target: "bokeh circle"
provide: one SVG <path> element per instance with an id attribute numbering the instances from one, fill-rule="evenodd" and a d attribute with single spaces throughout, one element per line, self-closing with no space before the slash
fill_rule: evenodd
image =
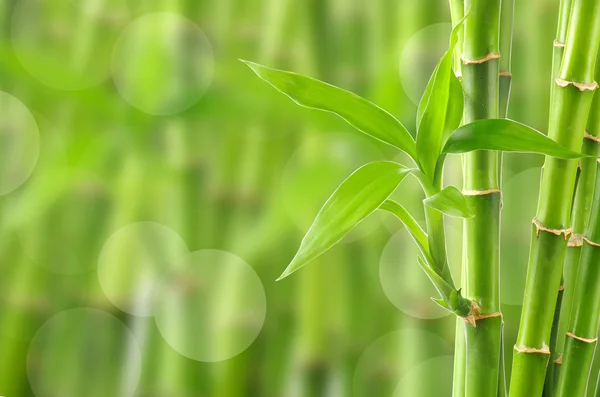
<path id="1" fill-rule="evenodd" d="M 143 15 L 132 22 L 124 30 L 116 44 L 112 56 L 113 79 L 120 94 L 129 104 L 146 113 L 153 115 L 171 115 L 183 112 L 200 100 L 211 84 L 214 70 L 214 57 L 212 47 L 207 37 L 195 23 L 177 14 L 168 12 L 157 12 Z"/>
<path id="2" fill-rule="evenodd" d="M 0 107 L 3 111 L 3 116 L 0 121 L 0 195 L 6 195 L 18 188 L 30 177 L 37 163 L 40 150 L 40 138 L 38 125 L 34 117 L 27 107 L 19 100 L 10 94 L 0 91 Z"/>
<path id="3" fill-rule="evenodd" d="M 171 264 L 188 254 L 189 250 L 182 238 L 176 232 L 164 225 L 153 222 L 137 222 L 125 226 L 119 229 L 110 236 L 102 248 L 98 263 L 98 276 L 102 290 L 111 303 L 120 309 L 130 314 L 140 316 L 149 316 L 153 314 L 154 304 L 153 300 L 156 286 L 163 278 Z"/>
<path id="4" fill-rule="evenodd" d="M 133 396 L 137 387 L 141 372 L 141 355 L 138 343 L 132 333 L 119 319 L 104 311 L 88 308 L 78 308 L 60 312 L 51 318 L 37 331 L 30 344 L 27 356 L 27 373 L 30 386 L 36 397 L 76 396 L 80 397 L 95 396 Z"/>
<path id="5" fill-rule="evenodd" d="M 262 282 L 252 267 L 239 257 L 228 252 L 217 250 L 202 250 L 193 252 L 177 261 L 171 267 L 171 273 L 165 276 L 157 291 L 155 317 L 156 323 L 164 339 L 174 350 L 187 357 L 197 361 L 212 362 L 224 361 L 245 351 L 254 341 L 261 331 L 266 314 L 266 296 Z"/>
<path id="6" fill-rule="evenodd" d="M 12 43 L 16 56 L 27 71 L 43 84 L 52 88 L 70 91 L 86 89 L 96 85 L 107 79 L 110 73 L 110 56 L 115 42 L 122 28 L 129 21 L 130 15 L 129 8 L 124 0 L 94 1 L 55 0 L 50 1 L 36 0 L 19 0 L 14 7 L 11 30 Z"/>

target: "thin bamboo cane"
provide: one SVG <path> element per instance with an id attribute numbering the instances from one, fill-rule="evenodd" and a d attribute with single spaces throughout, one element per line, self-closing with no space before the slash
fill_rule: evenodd
<path id="1" fill-rule="evenodd" d="M 514 12 L 515 0 L 503 0 L 502 3 L 500 25 L 500 52 L 502 55 L 500 59 L 499 66 L 499 116 L 503 118 L 508 118 L 508 112 L 512 82 L 511 66 L 512 50 L 513 32 Z M 501 334 L 500 356 L 498 390 L 498 396 L 503 397 L 507 395 L 505 354 L 504 343 L 504 325 L 502 325 Z M 502 183 L 502 178 L 500 175 L 500 183 Z"/>
<path id="2" fill-rule="evenodd" d="M 501 321 L 499 295 L 499 241 L 500 219 L 500 156 L 498 152 L 477 151 L 465 155 L 463 160 L 464 174 L 463 188 L 467 191 L 482 192 L 466 197 L 476 216 L 464 222 L 466 281 L 465 296 L 478 304 L 476 327 L 465 322 L 466 344 L 466 359 L 465 396 L 496 396 L 498 391 L 499 366 L 501 342 Z M 464 25 L 464 41 L 462 59 L 462 82 L 465 95 L 465 106 L 464 121 L 469 122 L 480 119 L 499 117 L 499 41 L 500 1 L 465 0 L 465 10 L 470 10 Z"/>
<path id="3" fill-rule="evenodd" d="M 465 395 L 466 347 L 464 321 L 461 317 L 456 318 L 455 335 L 455 350 L 453 370 L 453 397 L 461 397 Z M 462 77 L 461 64 L 461 60 L 464 38 L 464 32 L 460 32 L 458 41 L 455 48 L 453 69 L 456 76 Z M 454 28 L 458 22 L 464 17 L 464 4 L 463 0 L 450 0 L 450 7 L 452 23 Z M 465 255 L 463 255 L 461 270 L 461 285 L 465 286 L 466 276 Z"/>
<path id="4" fill-rule="evenodd" d="M 567 283 L 567 268 L 565 268 L 565 288 L 573 289 L 562 309 L 561 320 L 566 319 L 565 326 L 559 328 L 558 338 L 564 340 L 560 347 L 564 348 L 559 372 L 556 396 L 581 395 L 585 392 L 595 344 L 578 343 L 576 338 L 564 337 L 567 332 L 585 332 L 595 337 L 597 333 L 597 321 L 598 313 L 594 314 L 594 305 L 599 305 L 600 293 L 594 285 L 594 281 L 598 279 L 592 268 L 596 266 L 594 254 L 597 248 L 589 243 L 600 235 L 594 229 L 600 215 L 600 198 L 598 194 L 597 163 L 593 158 L 581 158 L 580 163 L 580 173 L 573 211 L 573 234 L 569 242 L 565 265 L 575 269 L 570 271 L 568 276 L 573 278 Z M 584 140 L 582 151 L 596 157 L 600 152 L 600 95 L 596 92 L 593 100 Z M 595 78 L 599 77 L 600 68 L 597 61 Z M 586 329 L 585 321 L 590 323 Z"/>
<path id="5" fill-rule="evenodd" d="M 538 395 L 542 393 L 550 352 L 549 348 L 554 311 L 557 299 L 567 241 L 570 234 L 572 198 L 575 181 L 577 162 L 546 157 L 537 214 L 532 227 L 532 241 L 521 322 L 513 359 L 513 372 L 509 396 L 516 397 Z M 560 144 L 573 150 L 580 150 L 584 131 L 595 87 L 594 78 L 594 66 L 600 38 L 600 3 L 590 0 L 575 0 L 571 9 L 571 17 L 566 38 L 566 44 L 559 74 L 552 91 L 549 136 Z"/>
<path id="6" fill-rule="evenodd" d="M 550 346 L 551 350 L 550 363 L 547 371 L 544 392 L 544 397 L 550 397 L 554 395 L 555 385 L 560 369 L 561 361 L 560 357 L 563 349 L 563 338 L 557 335 L 564 335 L 564 330 L 568 321 L 573 288 L 569 286 L 568 290 L 565 294 L 565 284 L 574 283 L 575 277 L 574 270 L 579 259 L 580 247 L 568 245 L 564 264 L 563 277 L 558 293 L 551 334 Z M 564 51 L 564 44 L 565 44 L 572 0 L 561 0 L 559 8 L 558 26 L 556 36 L 553 47 L 553 54 L 552 75 L 553 79 L 557 78 Z M 581 227 L 577 226 L 579 216 L 575 215 L 573 222 L 573 227 L 574 233 L 582 234 L 585 229 L 585 224 L 581 222 Z M 581 191 L 580 183 L 576 181 L 577 191 Z M 574 205 L 573 213 L 577 214 L 577 204 Z M 580 193 L 575 196 L 577 202 L 577 197 L 585 197 Z M 551 91 L 555 90 L 555 84 L 551 84 Z M 580 229 L 580 232 L 574 231 Z"/>

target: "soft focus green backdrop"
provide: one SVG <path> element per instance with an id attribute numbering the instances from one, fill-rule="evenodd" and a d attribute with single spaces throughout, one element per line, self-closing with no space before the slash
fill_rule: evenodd
<path id="1" fill-rule="evenodd" d="M 5 0 L 0 3 L 0 292 L 0 396 L 216 396 L 451 396 L 454 320 L 429 301 L 434 292 L 416 262 L 415 249 L 397 220 L 375 213 L 335 248 L 289 279 L 276 283 L 322 203 L 346 176 L 363 163 L 379 159 L 405 160 L 332 116 L 300 108 L 257 79 L 238 59 L 245 59 L 314 76 L 363 95 L 399 117 L 414 132 L 416 105 L 434 66 L 447 44 L 450 29 L 448 4 L 441 0 Z M 542 156 L 506 154 L 503 173 L 502 298 L 508 359 L 516 336 L 528 252 L 530 223 L 535 211 Z M 513 55 L 513 88 L 509 116 L 546 132 L 547 128 L 551 59 L 558 0 L 516 1 Z M 455 276 L 460 277 L 461 221 L 447 219 L 448 244 Z M 417 183 L 407 179 L 394 195 L 423 221 Z M 461 186 L 460 157 L 449 160 L 445 182 Z"/>

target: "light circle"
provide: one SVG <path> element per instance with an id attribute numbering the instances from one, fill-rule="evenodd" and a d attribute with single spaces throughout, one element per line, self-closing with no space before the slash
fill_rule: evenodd
<path id="1" fill-rule="evenodd" d="M 191 253 L 178 261 L 171 267 L 172 271 L 163 281 L 157 291 L 155 319 L 162 336 L 173 349 L 183 355 L 194 360 L 206 362 L 215 362 L 227 360 L 245 351 L 255 340 L 262 328 L 266 314 L 266 296 L 262 282 L 251 266 L 237 256 L 227 252 L 218 250 L 199 250 Z"/>
<path id="2" fill-rule="evenodd" d="M 9 194 L 21 186 L 31 175 L 37 163 L 40 150 L 40 137 L 37 123 L 30 111 L 23 103 L 13 96 L 4 92 L 0 91 L 0 107 L 3 111 L 3 116 L 0 120 L 0 195 Z"/>
<path id="3" fill-rule="evenodd" d="M 431 74 L 439 60 L 447 49 L 448 45 L 448 40 L 451 30 L 451 23 L 435 23 L 424 28 L 416 32 L 406 43 L 401 54 L 399 63 L 400 79 L 404 91 L 408 97 L 414 104 L 418 104 L 425 90 Z"/>
<path id="4" fill-rule="evenodd" d="M 17 57 L 27 71 L 43 84 L 52 88 L 69 91 L 86 89 L 101 83 L 110 76 L 110 54 L 121 29 L 128 21 L 130 16 L 129 9 L 124 1 L 112 0 L 108 1 L 40 0 L 19 0 L 14 7 L 11 30 L 12 43 Z"/>
<path id="5" fill-rule="evenodd" d="M 162 281 L 172 263 L 187 255 L 189 251 L 184 241 L 176 232 L 164 225 L 153 222 L 138 222 L 124 226 L 112 234 L 105 243 L 100 253 L 98 264 L 98 276 L 102 290 L 109 300 L 118 308 L 130 314 L 140 316 L 152 316 L 154 308 L 154 294 L 157 283 Z"/>
<path id="6" fill-rule="evenodd" d="M 123 32 L 115 45 L 112 60 L 113 79 L 120 94 L 130 105 L 146 113 L 153 115 L 172 115 L 185 111 L 201 99 L 211 84 L 214 70 L 214 58 L 211 44 L 201 29 L 193 22 L 177 14 L 166 12 L 158 12 L 144 15 L 133 21 Z"/>
<path id="7" fill-rule="evenodd" d="M 141 372 L 141 353 L 136 339 L 127 327 L 113 315 L 100 310 L 88 308 L 77 308 L 61 312 L 52 317 L 37 331 L 30 344 L 27 356 L 27 373 L 31 389 L 37 397 L 76 396 L 80 397 L 95 396 L 133 396 L 137 387 Z"/>

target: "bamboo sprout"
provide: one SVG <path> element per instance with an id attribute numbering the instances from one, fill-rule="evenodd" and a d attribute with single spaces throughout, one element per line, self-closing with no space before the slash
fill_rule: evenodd
<path id="1" fill-rule="evenodd" d="M 577 162 L 547 157 L 545 162 L 537 214 L 532 226 L 532 241 L 527 276 L 525 295 L 520 327 L 513 357 L 513 374 L 510 389 L 510 397 L 536 396 L 542 393 L 550 352 L 549 348 L 553 318 L 562 272 L 562 267 L 571 225 L 570 219 Z M 549 136 L 558 143 L 573 150 L 580 150 L 595 86 L 594 79 L 594 65 L 600 39 L 600 3 L 590 0 L 575 0 L 571 9 L 571 15 L 566 37 L 566 44 L 559 74 L 551 93 L 551 101 Z"/>

